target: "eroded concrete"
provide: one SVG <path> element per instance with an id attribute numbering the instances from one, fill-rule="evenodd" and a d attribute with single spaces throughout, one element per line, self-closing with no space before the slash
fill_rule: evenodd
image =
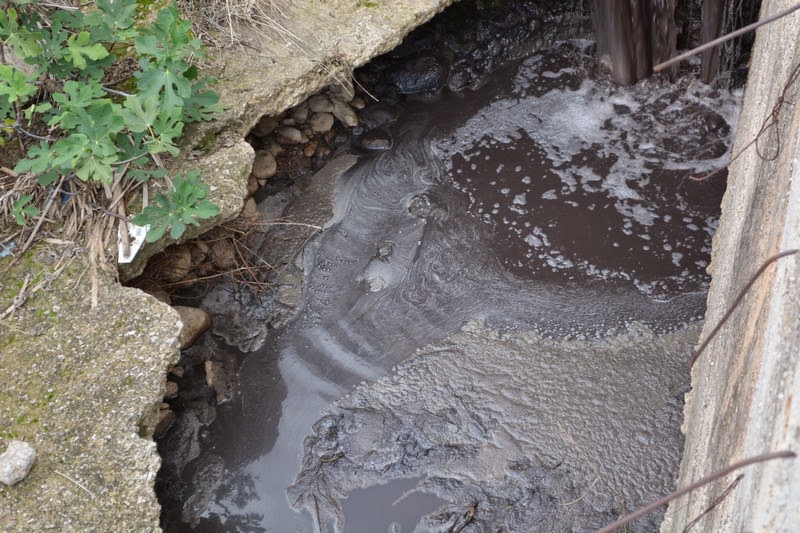
<path id="1" fill-rule="evenodd" d="M 692 370 L 692 392 L 687 397 L 685 426 L 686 446 L 678 484 L 684 486 L 737 461 L 767 452 L 783 450 L 799 451 L 800 441 L 800 259 L 797 255 L 783 259 L 764 274 Z M 800 109 L 796 104 L 800 92 L 795 75 L 800 58 L 800 14 L 795 13 L 758 30 L 733 153 L 743 152 L 731 165 L 719 229 L 714 239 L 710 270 L 713 274 L 703 339 L 720 320 L 747 281 L 767 258 L 780 251 L 800 248 L 800 137 Z M 699 531 L 795 531 L 800 523 L 800 464 L 797 459 L 773 461 L 745 469 L 743 481 L 696 525 Z M 737 477 L 734 473 L 671 504 L 662 531 L 680 531 L 709 507 Z M 762 18 L 791 6 L 790 0 L 765 0 L 762 9 Z M 751 144 L 769 118 L 780 96 L 786 99 L 778 109 L 778 123 L 766 129 L 756 146 Z"/>
<path id="2" fill-rule="evenodd" d="M 0 450 L 12 439 L 24 440 L 36 449 L 37 459 L 28 477 L 12 487 L 0 487 L 0 529 L 4 531 L 158 531 L 159 506 L 152 488 L 160 460 L 151 437 L 163 393 L 165 372 L 179 356 L 177 337 L 181 327 L 177 312 L 136 289 L 124 288 L 110 281 L 107 273 L 101 272 L 96 307 L 92 307 L 92 277 L 79 253 L 73 256 L 69 247 L 48 245 L 36 247 L 4 274 L 0 286 L 0 307 L 5 311 L 20 292 L 20 280 L 29 279 L 27 290 L 31 298 L 0 323 Z M 11 259 L 0 261 L 0 268 L 7 268 Z"/>

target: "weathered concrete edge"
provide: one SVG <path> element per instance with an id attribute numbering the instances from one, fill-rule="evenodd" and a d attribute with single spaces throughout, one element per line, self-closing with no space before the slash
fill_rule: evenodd
<path id="1" fill-rule="evenodd" d="M 732 463 L 767 452 L 787 450 L 800 451 L 800 261 L 797 255 L 779 260 L 752 289 L 736 313 L 692 369 L 692 391 L 687 397 L 684 427 L 686 443 L 677 486 L 686 485 Z M 760 158 L 752 147 L 731 165 L 719 229 L 713 241 L 712 279 L 703 339 L 720 320 L 750 276 L 774 253 L 800 247 L 800 140 L 800 108 L 793 104 L 800 93 L 796 83 L 786 96 L 777 128 L 770 128 L 759 143 L 762 152 L 777 150 L 779 133 L 781 151 L 774 160 Z M 785 459 L 744 468 L 744 478 L 732 492 L 697 524 L 699 531 L 794 531 L 800 521 L 800 459 Z M 737 153 L 758 134 L 800 59 L 800 14 L 796 13 L 758 30 L 751 67 L 733 153 Z M 736 477 L 731 475 L 670 504 L 661 530 L 665 532 L 679 531 L 711 506 Z M 764 0 L 762 18 L 791 6 L 791 0 Z"/>
<path id="2" fill-rule="evenodd" d="M 396 47 L 408 33 L 440 12 L 455 0 L 410 0 L 397 5 L 383 3 L 373 8 L 356 8 L 354 0 L 331 0 L 325 3 L 296 2 L 298 11 L 308 18 L 291 22 L 319 36 L 319 43 L 310 56 L 282 57 L 279 62 L 259 54 L 248 55 L 243 49 L 211 51 L 216 63 L 224 65 L 216 89 L 220 95 L 220 102 L 228 108 L 217 120 L 189 125 L 182 141 L 183 154 L 170 166 L 176 171 L 200 168 L 203 181 L 212 186 L 208 198 L 220 207 L 220 214 L 213 218 L 200 221 L 198 226 L 191 226 L 178 241 L 167 237 L 143 247 L 132 263 L 118 266 L 120 278 L 125 282 L 141 274 L 148 259 L 171 244 L 188 241 L 237 216 L 245 201 L 247 180 L 252 167 L 254 154 L 244 138 L 262 116 L 279 114 L 332 84 L 337 84 L 337 77 L 348 77 L 353 69 Z M 224 142 L 227 146 L 197 160 L 187 159 L 193 149 L 208 143 L 217 144 Z M 331 66 L 334 56 L 337 67 Z"/>
<path id="3" fill-rule="evenodd" d="M 121 287 L 109 273 L 99 272 L 97 307 L 91 306 L 92 280 L 84 262 L 85 256 L 77 255 L 57 277 L 57 261 L 66 261 L 73 250 L 58 249 L 52 244 L 42 244 L 25 254 L 3 280 L 0 302 L 5 310 L 18 280 L 27 275 L 45 283 L 0 326 L 0 429 L 0 449 L 13 438 L 28 442 L 37 450 L 37 459 L 28 477 L 12 487 L 0 487 L 0 531 L 157 531 L 160 511 L 152 485 L 161 462 L 151 436 L 164 393 L 165 374 L 180 356 L 177 338 L 182 326 L 176 311 L 136 289 Z"/>

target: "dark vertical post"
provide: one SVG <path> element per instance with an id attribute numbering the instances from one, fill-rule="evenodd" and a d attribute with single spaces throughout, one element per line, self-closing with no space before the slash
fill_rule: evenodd
<path id="1" fill-rule="evenodd" d="M 655 65 L 668 60 L 676 53 L 677 30 L 675 20 L 675 16 L 676 0 L 652 0 L 653 13 L 651 15 L 651 20 L 652 26 L 651 30 L 652 64 Z M 673 82 L 677 76 L 678 66 L 676 65 L 666 71 Z"/>
<path id="2" fill-rule="evenodd" d="M 721 36 L 723 27 L 725 0 L 704 0 L 702 8 L 702 17 L 701 44 L 705 44 Z M 701 53 L 701 80 L 706 83 L 710 83 L 717 76 L 719 69 L 719 46 Z"/>

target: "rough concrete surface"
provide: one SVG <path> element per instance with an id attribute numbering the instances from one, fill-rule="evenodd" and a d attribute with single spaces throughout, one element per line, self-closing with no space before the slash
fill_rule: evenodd
<path id="1" fill-rule="evenodd" d="M 800 451 L 800 258 L 797 254 L 780 260 L 768 269 L 693 368 L 691 393 L 687 397 L 683 430 L 687 437 L 678 486 L 686 485 L 728 465 L 762 453 L 786 450 Z M 705 327 L 701 338 L 705 338 L 726 312 L 743 286 L 765 260 L 777 252 L 800 248 L 800 142 L 798 138 L 800 88 L 794 79 L 780 108 L 778 125 L 767 129 L 756 146 L 745 147 L 757 136 L 800 61 L 800 13 L 795 13 L 758 30 L 747 87 L 733 154 L 744 152 L 731 165 L 719 229 L 714 239 L 711 283 Z M 800 458 L 778 460 L 744 468 L 742 481 L 696 525 L 699 531 L 796 531 L 800 520 Z M 733 474 L 671 504 L 661 531 L 682 531 L 689 522 L 709 508 L 737 476 Z M 792 0 L 764 0 L 761 15 L 762 19 L 792 5 Z"/>
<path id="2" fill-rule="evenodd" d="M 10 259 L 0 260 L 0 308 L 4 313 L 18 297 L 24 284 L 29 297 L 25 303 L 0 322 L 0 451 L 13 440 L 22 440 L 33 446 L 38 456 L 27 478 L 10 487 L 0 485 L 0 531 L 157 531 L 160 510 L 152 485 L 161 462 L 151 437 L 163 393 L 166 371 L 178 358 L 179 317 L 171 308 L 136 289 L 123 288 L 101 273 L 97 306 L 91 307 L 91 276 L 80 257 L 70 256 L 70 251 L 49 245 L 36 247 L 7 272 Z M 66 264 L 57 278 L 52 274 Z"/>

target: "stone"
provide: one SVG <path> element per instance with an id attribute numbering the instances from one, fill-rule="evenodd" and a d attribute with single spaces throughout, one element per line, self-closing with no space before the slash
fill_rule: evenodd
<path id="1" fill-rule="evenodd" d="M 366 107 L 366 103 L 363 98 L 356 96 L 350 103 L 351 107 L 352 107 L 357 110 L 362 110 Z"/>
<path id="2" fill-rule="evenodd" d="M 219 268 L 225 271 L 233 269 L 236 264 L 236 255 L 233 244 L 228 239 L 223 239 L 214 243 L 212 247 L 212 254 L 214 262 Z"/>
<path id="3" fill-rule="evenodd" d="M 443 87 L 447 79 L 448 69 L 438 58 L 427 53 L 405 62 L 398 70 L 391 70 L 388 74 L 389 79 L 401 94 L 433 94 Z"/>
<path id="4" fill-rule="evenodd" d="M 308 157 L 312 157 L 315 153 L 319 143 L 315 140 L 312 140 L 307 143 L 303 149 L 304 156 Z"/>
<path id="5" fill-rule="evenodd" d="M 294 127 L 286 126 L 288 127 L 283 127 L 278 130 L 276 140 L 280 143 L 286 145 L 294 145 L 301 144 L 307 141 L 307 140 L 300 130 Z"/>
<path id="6" fill-rule="evenodd" d="M 247 196 L 251 196 L 259 189 L 258 179 L 252 172 L 248 178 L 247 189 Z"/>
<path id="7" fill-rule="evenodd" d="M 279 119 L 277 117 L 269 116 L 264 116 L 258 121 L 252 131 L 253 134 L 259 137 L 264 137 L 276 130 L 280 123 Z"/>
<path id="8" fill-rule="evenodd" d="M 248 198 L 243 207 L 241 214 L 242 217 L 248 220 L 252 221 L 256 221 L 260 218 L 260 214 L 258 210 L 256 201 L 252 198 Z"/>
<path id="9" fill-rule="evenodd" d="M 170 370 L 170 374 L 171 374 L 178 378 L 182 378 L 184 376 L 185 370 L 183 366 L 179 365 L 174 365 Z"/>
<path id="10" fill-rule="evenodd" d="M 339 77 L 337 76 L 334 83 L 330 85 L 328 90 L 334 98 L 340 99 L 346 102 L 350 102 L 355 96 L 355 92 L 352 81 L 349 77 Z"/>
<path id="11" fill-rule="evenodd" d="M 296 123 L 300 124 L 304 123 L 308 120 L 309 112 L 309 107 L 305 104 L 301 104 L 291 111 L 291 117 Z"/>
<path id="12" fill-rule="evenodd" d="M 172 283 L 183 280 L 188 274 L 191 268 L 192 262 L 191 249 L 185 245 L 179 245 L 172 247 L 165 251 L 164 255 L 160 256 L 156 259 L 156 264 L 154 270 L 157 276 L 167 282 Z"/>
<path id="13" fill-rule="evenodd" d="M 286 118 L 281 121 L 281 124 L 285 126 L 295 126 L 297 125 L 297 121 L 293 118 Z"/>
<path id="14" fill-rule="evenodd" d="M 177 415 L 171 409 L 159 410 L 159 418 L 153 433 L 153 438 L 156 440 L 162 438 L 177 420 Z"/>
<path id="15" fill-rule="evenodd" d="M 389 133 L 384 130 L 379 129 L 369 131 L 357 138 L 356 143 L 359 148 L 365 151 L 373 152 L 389 150 L 393 146 L 393 141 Z"/>
<path id="16" fill-rule="evenodd" d="M 330 156 L 332 152 L 330 148 L 331 147 L 329 147 L 325 145 L 319 145 L 317 148 L 316 152 L 316 156 L 322 159 L 324 159 Z"/>
<path id="17" fill-rule="evenodd" d="M 257 179 L 268 179 L 275 175 L 277 168 L 277 164 L 274 155 L 268 151 L 264 150 L 261 150 L 256 153 L 253 164 L 252 173 Z"/>
<path id="18" fill-rule="evenodd" d="M 172 399 L 178 396 L 179 389 L 178 384 L 172 381 L 167 381 L 165 386 L 165 390 L 164 397 L 167 399 Z"/>
<path id="19" fill-rule="evenodd" d="M 273 141 L 267 149 L 267 151 L 273 155 L 275 158 L 279 155 L 284 152 L 284 148 L 278 143 Z"/>
<path id="20" fill-rule="evenodd" d="M 336 97 L 333 101 L 334 108 L 332 113 L 338 120 L 347 126 L 354 127 L 358 125 L 358 117 L 355 111 L 344 101 Z"/>
<path id="21" fill-rule="evenodd" d="M 179 337 L 180 348 L 185 349 L 191 346 L 199 337 L 203 333 L 211 327 L 211 318 L 209 314 L 202 309 L 184 306 L 172 306 L 179 315 L 183 325 Z"/>
<path id="22" fill-rule="evenodd" d="M 0 454 L 0 483 L 7 485 L 13 485 L 24 479 L 30 471 L 35 461 L 36 453 L 33 447 L 25 442 L 17 440 L 12 440 L 4 453 Z"/>
<path id="23" fill-rule="evenodd" d="M 373 129 L 394 123 L 400 117 L 400 110 L 398 107 L 381 104 L 378 104 L 364 110 L 359 114 L 360 124 L 367 130 Z"/>
<path id="24" fill-rule="evenodd" d="M 325 112 L 319 112 L 311 115 L 308 123 L 313 132 L 324 133 L 330 131 L 334 123 L 334 117 L 331 113 Z"/>
<path id="25" fill-rule="evenodd" d="M 333 104 L 328 96 L 323 94 L 319 94 L 311 97 L 308 101 L 308 105 L 310 110 L 314 113 L 332 113 L 334 108 Z"/>
<path id="26" fill-rule="evenodd" d="M 210 360 L 205 362 L 204 366 L 206 374 L 206 380 L 208 387 L 215 391 L 217 403 L 222 403 L 229 399 L 229 384 L 226 372 L 223 364 L 219 362 Z"/>

